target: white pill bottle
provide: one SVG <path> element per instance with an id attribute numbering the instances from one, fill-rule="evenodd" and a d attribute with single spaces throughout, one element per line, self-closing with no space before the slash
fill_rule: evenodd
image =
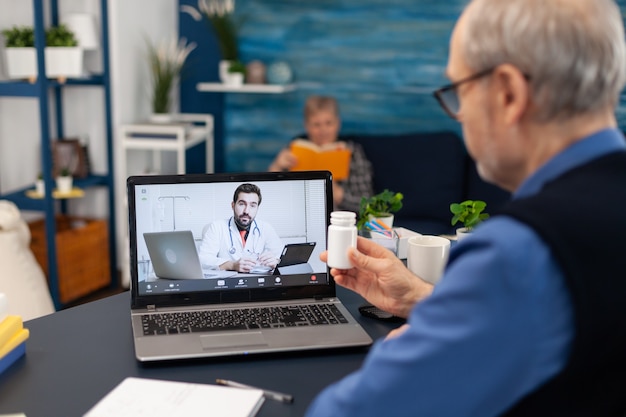
<path id="1" fill-rule="evenodd" d="M 327 263 L 329 267 L 340 269 L 351 269 L 353 266 L 348 259 L 347 252 L 349 247 L 356 247 L 357 236 L 356 215 L 354 212 L 344 211 L 335 211 L 331 213 L 330 224 L 328 231 L 328 252 Z"/>

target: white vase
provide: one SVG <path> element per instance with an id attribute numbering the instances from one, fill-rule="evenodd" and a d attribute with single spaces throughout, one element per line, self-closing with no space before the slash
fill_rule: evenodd
<path id="1" fill-rule="evenodd" d="M 93 50 L 98 49 L 100 42 L 98 34 L 95 16 L 91 14 L 81 13 L 74 13 L 64 16 L 62 20 L 71 31 L 73 31 L 78 42 L 78 46 L 85 50 Z"/>
<path id="2" fill-rule="evenodd" d="M 231 64 L 231 60 L 220 60 L 219 63 L 219 78 L 222 83 L 227 83 L 227 82 L 229 78 L 229 69 Z"/>
<path id="3" fill-rule="evenodd" d="M 73 187 L 73 178 L 70 176 L 60 176 L 56 178 L 56 183 L 57 189 L 59 193 L 66 194 L 71 192 Z"/>

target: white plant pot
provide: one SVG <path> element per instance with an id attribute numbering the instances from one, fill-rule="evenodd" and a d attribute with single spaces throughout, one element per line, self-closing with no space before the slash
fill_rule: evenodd
<path id="1" fill-rule="evenodd" d="M 83 75 L 83 50 L 79 47 L 48 47 L 44 50 L 46 66 L 46 78 L 75 78 Z M 37 64 L 36 49 L 32 47 L 20 48 L 5 48 L 5 54 L 7 65 L 8 78 L 14 79 L 35 78 L 37 75 Z"/>
<path id="2" fill-rule="evenodd" d="M 36 60 L 36 52 L 35 48 L 29 47 L 13 47 L 9 48 L 5 48 L 6 67 L 9 79 L 19 79 L 35 77 L 37 71 Z"/>
<path id="3" fill-rule="evenodd" d="M 73 188 L 73 177 L 69 176 L 60 176 L 56 178 L 56 183 L 57 189 L 59 193 L 66 194 L 71 192 Z"/>
<path id="4" fill-rule="evenodd" d="M 466 226 L 461 228 L 457 229 L 456 232 L 457 241 L 460 241 L 465 238 L 469 236 L 472 232 L 467 230 Z"/>
<path id="5" fill-rule="evenodd" d="M 149 117 L 149 119 L 152 123 L 163 124 L 171 123 L 173 121 L 173 117 L 172 114 L 168 113 L 152 113 Z"/>
<path id="6" fill-rule="evenodd" d="M 225 83 L 226 84 L 233 87 L 241 87 L 243 84 L 244 78 L 244 74 L 242 73 L 229 73 L 227 76 Z"/>
<path id="7" fill-rule="evenodd" d="M 393 228 L 394 216 L 392 213 L 391 215 L 382 217 L 377 217 L 377 221 L 378 220 L 388 226 L 389 228 Z"/>
<path id="8" fill-rule="evenodd" d="M 63 77 L 72 78 L 77 78 L 83 76 L 83 50 L 79 47 L 47 47 L 45 50 L 46 72 L 46 77 L 51 78 Z"/>
<path id="9" fill-rule="evenodd" d="M 37 179 L 35 185 L 37 194 L 43 196 L 45 195 L 45 183 L 43 179 Z"/>

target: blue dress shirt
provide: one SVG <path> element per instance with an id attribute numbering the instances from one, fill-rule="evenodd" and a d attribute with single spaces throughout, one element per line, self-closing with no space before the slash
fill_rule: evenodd
<path id="1" fill-rule="evenodd" d="M 376 341 L 361 369 L 325 389 L 310 406 L 307 416 L 314 417 L 336 416 L 404 416 L 487 417 L 501 414 L 527 394 L 560 371 L 566 363 L 574 331 L 572 306 L 562 272 L 546 245 L 532 229 L 510 217 L 495 216 L 477 228 L 472 235 L 453 247 L 445 273 L 430 297 L 414 306 L 408 321 L 410 328 L 398 338 Z M 546 182 L 575 167 L 607 153 L 626 148 L 623 136 L 618 130 L 608 129 L 596 133 L 573 145 L 552 159 L 526 180 L 514 194 L 513 198 L 524 197 L 538 192 Z"/>

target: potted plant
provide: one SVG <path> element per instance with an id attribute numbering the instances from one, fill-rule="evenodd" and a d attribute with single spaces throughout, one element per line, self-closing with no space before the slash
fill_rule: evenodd
<path id="1" fill-rule="evenodd" d="M 399 211 L 402 207 L 403 194 L 385 189 L 384 191 L 368 198 L 364 197 L 360 201 L 359 219 L 357 223 L 357 228 L 362 229 L 365 224 L 370 220 L 374 218 L 378 219 L 384 223 L 389 227 L 393 227 L 393 213 Z"/>
<path id="2" fill-rule="evenodd" d="M 464 225 L 457 230 L 457 240 L 460 240 L 465 237 L 479 224 L 483 221 L 489 218 L 489 214 L 485 213 L 486 203 L 480 200 L 467 200 L 460 203 L 452 203 L 450 206 L 450 210 L 453 215 L 451 222 L 452 226 L 455 226 L 459 222 Z"/>
<path id="3" fill-rule="evenodd" d="M 63 24 L 50 27 L 46 32 L 46 46 L 45 50 L 46 72 L 46 76 L 50 78 L 79 77 L 83 76 L 83 50 L 78 46 L 78 42 L 73 32 Z"/>
<path id="4" fill-rule="evenodd" d="M 58 192 L 64 194 L 70 193 L 73 188 L 73 178 L 70 171 L 68 167 L 64 167 L 60 169 L 59 174 L 56 178 L 56 183 Z"/>
<path id="5" fill-rule="evenodd" d="M 234 60 L 236 61 L 231 61 L 228 70 L 228 75 L 227 79 L 224 83 L 234 86 L 241 86 L 243 83 L 246 71 L 245 65 L 239 60 Z"/>
<path id="6" fill-rule="evenodd" d="M 36 193 L 41 196 L 45 196 L 45 182 L 43 178 L 43 174 L 39 172 L 35 185 L 36 189 Z"/>
<path id="7" fill-rule="evenodd" d="M 198 8 L 184 4 L 180 7 L 181 11 L 188 13 L 194 20 L 199 21 L 203 18 L 208 22 L 210 27 L 216 38 L 221 54 L 221 60 L 219 64 L 219 75 L 222 82 L 226 83 L 228 79 L 229 68 L 232 61 L 237 61 L 239 57 L 237 34 L 240 23 L 235 20 L 233 16 L 235 9 L 234 0 L 198 0 Z"/>
<path id="8" fill-rule="evenodd" d="M 46 77 L 54 78 L 81 77 L 83 68 L 83 50 L 77 46 L 77 41 L 72 32 L 64 25 L 50 27 L 46 32 L 46 45 L 44 53 L 46 63 L 45 68 Z M 33 26 L 15 26 L 2 31 L 5 38 L 5 51 L 9 78 L 18 79 L 26 78 L 35 79 L 37 75 L 37 59 Z"/>
<path id="9" fill-rule="evenodd" d="M 171 92 L 179 77 L 184 67 L 187 57 L 196 46 L 193 42 L 188 44 L 185 38 L 178 39 L 173 38 L 169 40 L 163 41 L 156 45 L 148 42 L 148 59 L 150 68 L 152 85 L 152 103 L 153 121 L 163 121 L 168 122 L 171 103 Z"/>

